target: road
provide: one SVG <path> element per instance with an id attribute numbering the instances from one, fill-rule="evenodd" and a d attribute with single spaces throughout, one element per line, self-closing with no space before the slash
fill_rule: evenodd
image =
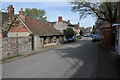
<path id="1" fill-rule="evenodd" d="M 83 40 L 75 41 L 77 42 L 68 43 L 61 47 L 54 49 L 55 50 L 50 50 L 46 52 L 41 53 L 26 57 L 26 58 L 21 59 L 17 60 L 7 63 L 3 64 L 2 68 L 3 72 L 3 78 L 92 78 L 96 77 L 97 65 L 97 52 L 98 52 L 97 48 L 95 44 L 91 42 L 91 38 L 85 37 L 81 39 Z"/>

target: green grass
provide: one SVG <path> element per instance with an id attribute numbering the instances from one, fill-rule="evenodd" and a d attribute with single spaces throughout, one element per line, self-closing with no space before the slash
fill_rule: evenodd
<path id="1" fill-rule="evenodd" d="M 0 61 L 1 62 L 9 60 L 14 58 L 24 56 L 20 54 L 17 55 L 8 57 L 1 60 Z"/>

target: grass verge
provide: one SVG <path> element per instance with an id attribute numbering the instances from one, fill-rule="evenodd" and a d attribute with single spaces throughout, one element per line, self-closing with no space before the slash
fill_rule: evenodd
<path id="1" fill-rule="evenodd" d="M 23 56 L 24 55 L 19 54 L 17 55 L 8 57 L 1 60 L 0 61 L 1 62 L 2 62 L 15 58 Z"/>

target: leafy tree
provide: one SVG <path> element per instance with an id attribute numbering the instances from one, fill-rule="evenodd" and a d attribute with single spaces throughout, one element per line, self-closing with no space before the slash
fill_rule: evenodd
<path id="1" fill-rule="evenodd" d="M 84 34 L 83 30 L 80 30 L 80 35 L 83 36 L 83 32 Z"/>
<path id="2" fill-rule="evenodd" d="M 74 1 L 76 2 L 71 2 L 71 5 L 74 5 L 72 7 L 72 11 L 79 12 L 80 16 L 80 20 L 81 18 L 85 18 L 87 15 L 91 15 L 100 19 L 101 20 L 109 22 L 111 24 L 115 23 L 116 21 L 117 7 L 117 2 L 84 2 Z"/>
<path id="3" fill-rule="evenodd" d="M 74 36 L 74 30 L 71 28 L 66 28 L 68 29 L 64 29 L 63 31 L 66 38 L 67 39 Z"/>
<path id="4" fill-rule="evenodd" d="M 28 16 L 36 19 L 40 19 L 46 22 L 47 22 L 46 12 L 43 10 L 39 10 L 35 8 L 30 9 L 28 8 L 25 9 L 26 16 Z"/>

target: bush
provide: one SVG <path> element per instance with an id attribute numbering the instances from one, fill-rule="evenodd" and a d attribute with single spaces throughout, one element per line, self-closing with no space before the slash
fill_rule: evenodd
<path id="1" fill-rule="evenodd" d="M 73 29 L 72 28 L 68 28 L 63 30 L 66 40 L 67 39 L 74 36 L 75 33 Z"/>

